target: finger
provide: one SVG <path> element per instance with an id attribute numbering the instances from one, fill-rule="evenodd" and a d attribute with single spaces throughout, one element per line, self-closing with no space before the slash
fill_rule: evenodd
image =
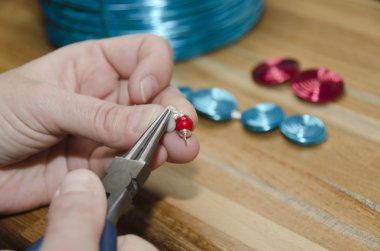
<path id="1" fill-rule="evenodd" d="M 197 155 L 199 151 L 199 143 L 197 138 L 194 133 L 191 137 L 186 140 L 186 142 L 174 132 L 169 134 L 164 135 L 163 140 L 163 144 L 165 148 L 166 154 L 162 153 L 160 154 L 161 158 L 158 156 L 156 164 L 161 164 L 167 160 L 171 162 L 179 163 L 183 163 L 188 162 L 194 159 Z M 194 128 L 197 123 L 198 119 L 197 114 L 190 102 L 184 98 L 182 94 L 175 88 L 170 86 L 160 93 L 152 102 L 159 104 L 163 106 L 173 105 L 177 110 L 188 116 L 193 120 Z"/>
<path id="2" fill-rule="evenodd" d="M 162 143 L 158 148 L 157 152 L 153 157 L 151 161 L 151 166 L 153 170 L 160 166 L 167 161 L 175 163 L 185 163 L 191 161 L 198 155 L 200 148 L 197 137 L 193 135 L 185 141 L 181 138 L 174 132 L 168 134 L 164 136 Z"/>
<path id="3" fill-rule="evenodd" d="M 128 78 L 140 68 L 141 68 L 139 64 L 145 60 L 160 63 L 156 65 L 153 65 L 155 69 L 152 68 L 152 65 L 149 65 L 150 69 L 154 75 L 165 77 L 166 73 L 171 73 L 171 69 L 173 64 L 173 53 L 171 48 L 167 41 L 161 37 L 149 34 L 139 34 L 137 35 L 122 36 L 98 40 L 90 42 L 85 42 L 80 46 L 87 47 L 86 43 L 93 44 L 93 46 L 98 47 L 111 66 L 118 72 L 121 78 Z M 158 78 L 162 80 L 169 78 Z M 163 74 L 162 70 L 166 70 Z M 81 50 L 84 48 L 78 48 Z"/>
<path id="4" fill-rule="evenodd" d="M 137 55 L 138 59 L 136 67 L 131 76 L 130 80 L 129 91 L 132 102 L 139 104 L 145 103 L 152 99 L 160 92 L 169 85 L 172 73 L 173 65 L 173 55 L 172 50 L 167 41 L 161 38 L 154 36 L 148 36 L 140 43 L 140 48 Z"/>
<path id="5" fill-rule="evenodd" d="M 131 250 L 136 251 L 157 251 L 158 249 L 156 248 L 151 244 L 145 240 L 137 236 L 133 235 L 125 235 L 127 236 L 122 236 L 118 237 L 118 250 L 121 251 L 127 251 Z"/>
<path id="6" fill-rule="evenodd" d="M 34 112 L 38 112 L 42 118 L 42 122 L 45 128 L 49 128 L 49 133 L 68 133 L 81 136 L 92 140 L 107 146 L 118 149 L 128 149 L 158 116 L 162 112 L 163 107 L 159 105 L 150 105 L 124 106 L 101 100 L 91 97 L 57 89 L 51 90 L 45 87 L 40 90 L 43 94 L 38 96 L 43 98 L 45 103 L 50 105 L 36 107 Z"/>
<path id="7" fill-rule="evenodd" d="M 84 47 L 94 55 L 94 51 L 102 51 L 96 60 L 103 57 L 118 74 L 123 79 L 129 79 L 129 94 L 132 104 L 141 104 L 145 103 L 152 98 L 169 84 L 171 78 L 173 66 L 173 55 L 172 48 L 166 40 L 158 36 L 147 34 L 141 35 L 136 35 L 112 38 L 79 44 L 78 47 Z M 89 72 L 85 68 L 94 63 L 88 59 L 88 62 L 83 62 L 78 66 L 78 72 Z M 92 46 L 92 50 L 88 50 Z"/>
<path id="8" fill-rule="evenodd" d="M 59 127 L 61 131 L 85 137 L 112 148 L 121 149 L 129 149 L 149 126 L 159 115 L 163 109 L 162 105 L 167 105 L 175 103 L 178 107 L 192 118 L 196 124 L 197 118 L 196 113 L 192 107 L 179 93 L 175 88 L 168 88 L 155 99 L 160 105 L 151 105 L 123 106 L 107 102 L 86 96 L 62 91 L 58 96 L 57 94 L 45 95 L 51 97 L 56 95 L 54 102 L 50 102 L 51 106 L 45 106 L 46 112 L 41 112 L 41 114 L 51 114 L 53 119 L 45 118 L 48 122 L 52 121 Z M 152 162 L 152 166 L 156 167 L 168 160 L 172 162 L 182 163 L 190 161 L 195 158 L 199 151 L 199 144 L 197 139 L 194 135 L 187 139 L 186 143 L 175 133 L 164 134 L 163 141 L 164 148 L 160 147 L 156 156 Z"/>
<path id="9" fill-rule="evenodd" d="M 167 152 L 167 161 L 175 163 L 184 163 L 192 161 L 198 154 L 200 149 L 199 141 L 194 133 L 190 138 L 187 138 L 186 142 L 175 133 L 170 133 L 172 134 L 165 135 L 163 139 L 163 144 Z"/>
<path id="10" fill-rule="evenodd" d="M 57 91 L 41 96 L 53 98 L 49 106 L 43 106 L 43 111 L 39 114 L 50 114 L 44 119 L 48 123 L 55 123 L 49 127 L 55 126 L 62 132 L 68 132 L 75 135 L 79 135 L 116 149 L 128 149 L 141 135 L 163 110 L 163 106 L 173 104 L 179 109 L 192 118 L 195 124 L 197 121 L 197 115 L 193 108 L 187 100 L 180 96 L 181 94 L 174 88 L 171 87 L 166 89 L 157 96 L 154 101 L 160 103 L 157 105 L 123 106 L 107 102 L 91 97 L 63 91 Z M 187 140 L 187 144 L 177 135 L 172 133 L 164 136 L 163 141 L 169 161 L 176 162 L 186 162 L 192 160 L 196 156 L 199 151 L 199 145 L 196 137 L 192 136 Z M 157 163 L 161 163 L 167 159 L 158 159 Z M 160 154 L 165 158 L 166 154 Z M 40 91 L 45 92 L 46 88 Z"/>
<path id="11" fill-rule="evenodd" d="M 102 232 L 105 220 L 106 208 L 106 201 L 105 192 L 101 183 L 95 174 L 88 170 L 82 169 L 70 172 L 63 181 L 50 206 L 48 217 L 48 224 L 45 237 L 40 250 L 70 250 L 74 251 L 78 250 L 98 250 L 100 236 Z"/>
<path id="12" fill-rule="evenodd" d="M 57 80 L 65 89 L 98 97 L 103 97 L 111 92 L 116 86 L 117 80 L 130 80 L 129 91 L 123 94 L 127 97 L 129 92 L 128 101 L 134 104 L 138 104 L 145 103 L 167 86 L 171 79 L 173 64 L 173 54 L 172 49 L 168 42 L 161 37 L 149 34 L 138 34 L 104 39 L 80 42 L 61 48 L 22 67 L 20 71 L 32 78 L 40 81 L 49 80 Z M 41 68 L 48 69 L 47 71 L 40 71 Z"/>
<path id="13" fill-rule="evenodd" d="M 168 154 L 166 148 L 162 145 L 164 144 L 160 143 L 159 144 L 156 151 L 152 157 L 151 161 L 150 162 L 150 166 L 151 170 L 153 170 L 157 168 L 166 162 L 168 158 Z"/>
<path id="14" fill-rule="evenodd" d="M 107 62 L 118 74 L 123 79 L 129 79 L 128 91 L 132 104 L 141 104 L 145 103 L 152 98 L 169 84 L 171 78 L 173 66 L 173 54 L 172 49 L 168 42 L 161 37 L 149 34 L 137 35 L 128 36 L 105 39 L 96 41 L 89 45 L 85 43 L 80 47 L 95 47 L 95 50 L 101 51 L 101 55 Z M 87 68 L 93 62 L 91 62 L 79 64 Z M 78 72 L 89 72 L 85 69 L 79 69 Z"/>

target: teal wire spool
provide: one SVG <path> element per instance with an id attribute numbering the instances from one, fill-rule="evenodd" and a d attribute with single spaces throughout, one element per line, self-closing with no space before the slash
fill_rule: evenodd
<path id="1" fill-rule="evenodd" d="M 139 33 L 149 33 L 165 37 L 174 49 L 175 60 L 183 60 L 211 51 L 226 45 L 240 38 L 258 22 L 263 12 L 264 0 L 149 0 L 84 0 L 80 1 L 74 0 L 39 0 L 44 15 L 46 32 L 49 40 L 56 46 L 62 46 L 79 41 Z"/>

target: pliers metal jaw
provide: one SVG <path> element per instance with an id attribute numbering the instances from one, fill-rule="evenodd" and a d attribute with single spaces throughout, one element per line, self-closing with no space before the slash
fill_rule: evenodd
<path id="1" fill-rule="evenodd" d="M 160 140 L 165 131 L 170 120 L 173 117 L 174 107 L 167 107 L 157 119 L 153 123 L 130 150 L 128 153 L 120 157 L 115 157 L 107 171 L 107 175 L 104 177 L 103 182 L 107 195 L 108 205 L 108 210 L 107 219 L 116 224 L 119 218 L 128 208 L 132 203 L 132 201 L 137 192 L 143 185 L 149 176 L 150 174 L 150 161 L 154 153 L 155 153 Z"/>

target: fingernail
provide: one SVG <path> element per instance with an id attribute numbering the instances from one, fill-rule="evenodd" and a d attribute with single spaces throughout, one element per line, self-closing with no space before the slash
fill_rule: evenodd
<path id="1" fill-rule="evenodd" d="M 57 196 L 68 193 L 77 192 L 92 192 L 93 184 L 93 179 L 90 174 L 88 170 L 77 170 L 70 172 L 65 178 L 59 188 L 55 194 L 55 196 Z"/>
<path id="2" fill-rule="evenodd" d="M 145 103 L 151 98 L 154 93 L 155 89 L 157 85 L 157 81 L 155 77 L 151 75 L 150 75 L 146 77 L 140 82 L 140 90 L 142 98 L 142 101 Z"/>

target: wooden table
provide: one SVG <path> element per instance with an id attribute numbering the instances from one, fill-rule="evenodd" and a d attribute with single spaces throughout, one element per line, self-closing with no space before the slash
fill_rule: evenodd
<path id="1" fill-rule="evenodd" d="M 221 87 L 236 95 L 241 111 L 261 101 L 275 102 L 283 107 L 287 114 L 306 113 L 317 116 L 325 122 L 328 132 L 328 141 L 316 147 L 300 147 L 289 142 L 277 131 L 266 134 L 252 134 L 243 129 L 238 121 L 216 123 L 201 118 L 195 132 L 201 141 L 201 151 L 197 159 L 191 163 L 183 165 L 167 164 L 153 173 L 144 190 L 138 196 L 135 207 L 120 220 L 119 233 L 137 233 L 165 250 L 380 250 L 380 2 L 373 0 L 325 0 L 313 1 L 291 0 L 267 0 L 263 19 L 250 33 L 238 42 L 216 52 L 175 65 L 173 85 L 191 85 L 194 89 L 205 87 Z M 250 76 L 251 69 L 261 61 L 273 56 L 287 56 L 299 59 L 302 69 L 325 67 L 334 70 L 344 77 L 346 88 L 345 95 L 337 101 L 324 105 L 308 104 L 297 99 L 287 85 L 274 88 L 266 88 L 253 83 Z M 51 51 L 53 47 L 45 39 L 40 13 L 36 1 L 24 0 L 1 0 L 0 5 L 0 71 L 5 71 Z M 0 218 L 0 248 L 22 249 L 38 238 L 44 231 L 46 208 L 20 215 Z"/>

